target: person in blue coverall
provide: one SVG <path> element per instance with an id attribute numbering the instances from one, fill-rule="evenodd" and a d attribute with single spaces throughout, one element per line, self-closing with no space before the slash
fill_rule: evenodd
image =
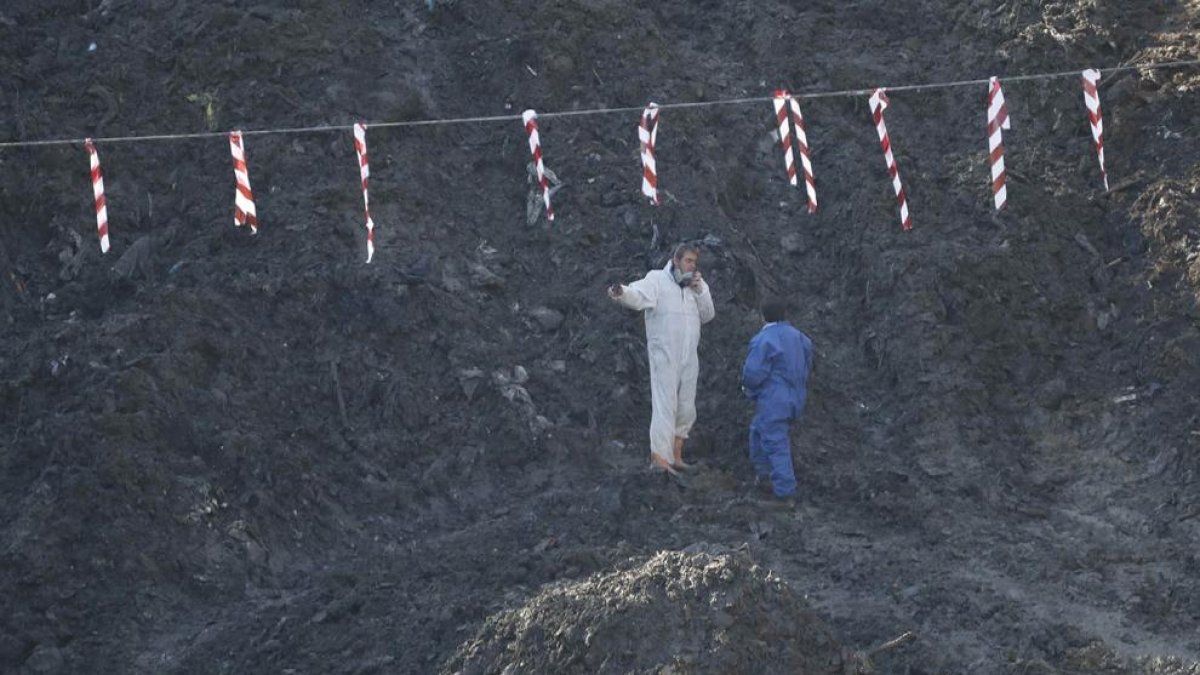
<path id="1" fill-rule="evenodd" d="M 750 458 L 760 484 L 769 478 L 774 495 L 785 500 L 794 498 L 797 486 L 790 449 L 789 432 L 791 422 L 800 416 L 805 407 L 807 382 L 813 364 L 811 339 L 786 321 L 787 304 L 779 299 L 771 299 L 764 303 L 762 310 L 765 326 L 751 339 L 742 374 L 742 387 L 748 398 L 756 402 L 756 411 L 750 427 Z"/>

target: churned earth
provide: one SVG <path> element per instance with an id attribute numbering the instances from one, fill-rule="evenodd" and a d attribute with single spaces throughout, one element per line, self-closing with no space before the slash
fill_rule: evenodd
<path id="1" fill-rule="evenodd" d="M 68 139 L 73 143 L 0 148 L 0 672 L 27 673 L 764 672 L 1200 674 L 1200 68 L 1134 68 L 1200 58 L 1200 3 L 1190 0 L 691 2 L 258 2 L 9 0 L 0 9 L 0 143 Z M 640 277 L 680 240 L 699 242 L 718 313 L 702 337 L 699 419 L 686 453 L 702 467 L 684 490 L 646 472 L 649 389 L 642 321 L 604 298 L 605 285 Z M 791 511 L 766 504 L 751 484 L 744 437 L 751 410 L 737 388 L 741 361 L 765 295 L 786 294 L 818 353 L 807 413 L 792 435 L 802 499 Z M 801 95 L 821 207 L 814 215 L 785 175 L 769 95 L 781 86 Z M 1013 126 L 1005 134 L 1009 206 L 991 210 L 983 79 L 1002 79 Z M 663 109 L 657 141 L 662 206 L 648 206 L 639 192 L 638 110 L 648 102 L 723 104 Z M 553 223 L 529 208 L 528 149 L 519 114 L 537 108 L 545 161 L 558 180 Z M 886 118 L 915 227 L 903 233 L 865 92 L 894 86 Z M 233 225 L 228 129 L 242 129 L 260 223 L 257 236 Z M 1104 192 L 1077 72 L 1100 67 L 1109 191 Z M 352 123 L 367 121 L 376 257 L 368 266 Z M 98 138 L 113 250 L 98 249 L 84 137 Z M 965 81 L 970 85 L 905 90 L 903 86 Z M 114 137 L 177 135 L 189 137 L 121 142 Z M 453 124 L 381 124 L 471 118 Z"/>

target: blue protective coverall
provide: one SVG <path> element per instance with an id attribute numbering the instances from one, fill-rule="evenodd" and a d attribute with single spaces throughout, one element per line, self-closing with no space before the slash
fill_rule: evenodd
<path id="1" fill-rule="evenodd" d="M 806 387 L 812 364 L 812 344 L 809 338 L 786 321 L 767 323 L 751 340 L 742 375 L 742 384 L 747 396 L 756 402 L 756 412 L 750 427 L 750 458 L 759 480 L 769 477 L 775 495 L 780 498 L 795 495 L 797 485 L 790 451 L 789 432 L 790 423 L 802 413 L 806 400 Z"/>

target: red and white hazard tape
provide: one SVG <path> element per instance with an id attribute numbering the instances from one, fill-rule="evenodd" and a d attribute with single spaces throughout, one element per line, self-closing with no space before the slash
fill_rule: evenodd
<path id="1" fill-rule="evenodd" d="M 779 128 L 779 134 L 784 150 L 785 166 L 790 184 L 794 186 L 798 184 L 789 122 L 789 110 L 796 130 L 796 136 L 805 177 L 806 189 L 808 197 L 808 212 L 815 213 L 817 209 L 817 202 L 813 172 L 804 121 L 797 102 L 786 90 L 775 90 L 774 95 L 774 107 Z"/>
<path id="2" fill-rule="evenodd" d="M 1101 75 L 1097 69 L 1087 69 L 1082 72 L 1082 79 L 1085 104 L 1087 108 L 1090 125 L 1099 162 L 1105 190 L 1109 189 L 1104 157 L 1102 112 L 1098 92 L 1098 85 Z"/>
<path id="3" fill-rule="evenodd" d="M 103 176 L 97 150 L 91 138 L 86 138 L 85 147 L 89 155 L 90 165 L 90 174 L 94 195 L 94 200 L 97 223 L 97 230 L 102 253 L 107 253 L 110 247 L 106 201 L 104 190 Z"/>
<path id="4" fill-rule="evenodd" d="M 360 168 L 361 187 L 364 201 L 365 225 L 367 232 L 367 264 L 372 261 L 374 250 L 374 224 L 369 211 L 368 183 L 369 177 L 369 166 L 366 141 L 366 126 L 362 123 L 356 123 L 353 130 L 354 138 L 354 144 Z"/>
<path id="5" fill-rule="evenodd" d="M 252 233 L 257 233 L 257 219 L 255 205 L 248 175 L 248 170 L 243 145 L 241 132 L 236 130 L 229 133 L 231 152 L 236 182 L 234 218 L 234 224 L 238 226 L 249 225 Z"/>
<path id="6" fill-rule="evenodd" d="M 874 90 L 870 97 L 870 104 L 874 120 L 884 154 L 887 166 L 899 204 L 902 229 L 906 231 L 911 230 L 912 224 L 908 209 L 906 197 L 900 178 L 897 165 L 892 152 L 890 141 L 884 119 L 883 112 L 890 103 L 883 88 Z"/>
<path id="7" fill-rule="evenodd" d="M 1000 210 L 1006 206 L 1006 174 L 1002 130 L 1010 129 L 1009 117 L 1000 82 L 995 76 L 989 79 L 989 88 L 987 104 L 987 122 L 990 170 L 995 209 Z"/>
<path id="8" fill-rule="evenodd" d="M 549 183 L 545 173 L 541 147 L 539 138 L 536 112 L 532 108 L 524 111 L 522 116 L 527 134 L 533 161 L 536 169 L 537 178 L 542 189 L 548 222 L 554 220 L 554 213 L 551 205 Z"/>
<path id="9" fill-rule="evenodd" d="M 655 154 L 658 122 L 659 118 L 659 109 L 656 103 L 651 102 L 644 110 L 641 117 L 638 131 L 643 169 L 642 192 L 650 201 L 651 205 L 660 205 L 660 200 L 657 189 L 657 178 Z"/>

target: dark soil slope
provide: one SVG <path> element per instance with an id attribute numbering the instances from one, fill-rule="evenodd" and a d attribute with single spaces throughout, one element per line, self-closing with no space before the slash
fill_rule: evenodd
<path id="1" fill-rule="evenodd" d="M 490 627 L 555 591 L 653 562 L 666 576 L 689 574 L 684 549 L 699 542 L 739 549 L 806 600 L 839 642 L 863 651 L 912 630 L 920 639 L 876 656 L 877 673 L 1196 672 L 1200 650 L 1200 68 L 1105 71 L 1101 86 L 1110 192 L 1103 191 L 1077 72 L 1200 58 L 1200 6 L 1182 1 L 888 2 L 881 0 L 638 3 L 626 0 L 516 2 L 239 2 L 9 0 L 0 10 L 0 142 L 222 132 L 188 139 L 99 143 L 114 250 L 100 255 L 83 144 L 0 147 L 0 672 L 437 672 L 469 654 Z M 645 473 L 649 394 L 642 321 L 604 298 L 606 284 L 639 277 L 681 240 L 700 242 L 718 313 L 702 335 L 699 419 L 687 453 L 705 466 L 684 491 Z M 807 413 L 792 437 L 803 502 L 794 512 L 766 508 L 750 485 L 738 372 L 760 298 L 787 294 L 819 355 Z M 781 85 L 801 94 L 853 90 L 859 95 L 801 98 L 822 208 L 809 215 L 802 190 L 788 186 L 769 102 L 663 109 L 657 144 L 662 207 L 649 207 L 639 193 L 637 110 L 646 105 L 767 97 Z M 990 205 L 983 85 L 905 90 L 900 86 L 987 78 L 1001 76 L 1014 126 L 1005 133 L 1010 205 L 997 215 Z M 542 117 L 545 164 L 560 178 L 554 223 L 527 220 L 529 150 L 518 115 L 527 107 L 546 113 L 627 107 L 633 112 Z M 234 185 L 225 131 L 306 128 L 306 132 L 245 136 L 260 222 L 257 236 L 231 224 Z M 504 119 L 368 129 L 376 258 L 369 266 L 351 123 L 497 117 Z M 915 228 L 904 233 L 863 89 L 894 85 L 886 117 Z M 742 651 L 676 663 L 685 672 L 733 662 Z M 646 616 L 675 616 L 667 596 Z M 583 651 L 580 671 L 604 660 Z"/>

